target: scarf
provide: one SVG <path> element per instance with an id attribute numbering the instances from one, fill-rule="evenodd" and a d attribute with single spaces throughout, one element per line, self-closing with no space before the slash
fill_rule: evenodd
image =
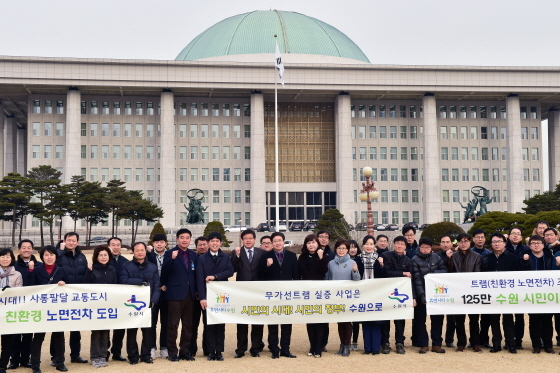
<path id="1" fill-rule="evenodd" d="M 379 256 L 377 252 L 375 251 L 376 252 L 368 253 L 370 254 L 363 252 L 359 255 L 364 265 L 364 272 L 363 279 L 373 279 L 374 277 L 374 269 L 375 263 Z"/>
<path id="2" fill-rule="evenodd" d="M 48 275 L 51 275 L 52 271 L 53 272 L 55 265 L 56 264 L 50 265 L 44 264 L 44 267 Z"/>
<path id="3" fill-rule="evenodd" d="M 8 282 L 8 276 L 15 270 L 13 266 L 10 266 L 5 270 L 0 267 L 0 280 L 1 278 L 0 288 L 4 288 L 9 285 Z"/>

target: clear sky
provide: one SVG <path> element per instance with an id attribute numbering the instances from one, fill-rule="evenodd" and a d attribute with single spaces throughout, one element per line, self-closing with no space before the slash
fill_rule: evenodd
<path id="1" fill-rule="evenodd" d="M 445 0 L 335 0 L 295 1 L 239 0 L 235 1 L 215 0 L 198 1 L 188 0 L 110 0 L 87 1 L 65 0 L 2 0 L 4 11 L 0 27 L 3 37 L 0 46 L 0 55 L 142 59 L 172 59 L 199 33 L 221 20 L 230 16 L 255 10 L 277 9 L 298 12 L 317 18 L 339 29 L 355 41 L 374 64 L 452 65 L 501 65 L 548 66 L 560 64 L 560 50 L 555 44 L 558 34 L 558 15 L 560 11 L 560 0 L 513 1 L 495 0 L 471 0 L 467 1 Z"/>

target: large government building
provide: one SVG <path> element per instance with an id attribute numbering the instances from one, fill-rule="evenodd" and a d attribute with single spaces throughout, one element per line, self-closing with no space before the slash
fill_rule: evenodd
<path id="1" fill-rule="evenodd" d="M 560 73 L 560 67 L 397 66 L 372 64 L 358 46 L 347 36 L 334 27 L 309 16 L 287 11 L 257 11 L 229 17 L 202 32 L 181 51 L 175 61 L 24 57 L 0 56 L 0 103 L 2 111 L 0 146 L 0 174 L 23 173 L 35 166 L 49 164 L 63 172 L 64 183 L 80 173 L 89 181 L 125 180 L 128 188 L 139 190 L 162 207 L 165 213 L 162 224 L 170 228 L 186 224 L 187 190 L 198 188 L 205 192 L 206 221 L 219 220 L 225 225 L 242 224 L 253 226 L 276 217 L 274 149 L 274 90 L 278 77 L 273 63 L 276 39 L 285 65 L 285 86 L 278 85 L 280 219 L 288 222 L 317 220 L 327 208 L 338 207 L 351 224 L 365 220 L 365 203 L 358 202 L 362 167 L 371 166 L 380 197 L 374 204 L 374 220 L 383 223 L 463 221 L 462 205 L 472 199 L 471 187 L 480 186 L 490 189 L 489 211 L 520 212 L 525 199 L 544 190 L 543 148 L 548 146 L 550 187 L 560 180 Z M 543 144 L 541 121 L 548 118 L 549 143 Z M 38 225 L 30 217 L 26 227 Z"/>

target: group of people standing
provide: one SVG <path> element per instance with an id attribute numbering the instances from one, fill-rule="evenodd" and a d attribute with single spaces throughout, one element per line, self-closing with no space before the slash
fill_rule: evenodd
<path id="1" fill-rule="evenodd" d="M 189 250 L 192 234 L 187 228 L 176 232 L 176 246 L 169 250 L 166 234 L 154 234 L 151 247 L 140 241 L 132 246 L 133 259 L 129 260 L 121 255 L 122 241 L 117 237 L 110 238 L 105 246 L 96 247 L 90 265 L 80 249 L 78 233 L 68 232 L 58 247 L 46 245 L 39 252 L 40 262 L 33 256 L 33 241 L 23 240 L 18 244 L 19 253 L 16 259 L 11 249 L 0 250 L 0 288 L 53 284 L 124 284 L 150 286 L 151 327 L 141 328 L 142 340 L 139 348 L 137 342 L 138 329 L 112 330 L 95 330 L 91 332 L 90 357 L 92 367 L 107 367 L 109 359 L 137 364 L 141 362 L 151 364 L 156 356 L 159 324 L 159 356 L 173 362 L 182 360 L 193 361 L 198 349 L 198 331 L 202 320 L 202 354 L 210 361 L 224 361 L 225 324 L 206 325 L 206 284 L 212 281 L 226 281 L 236 273 L 236 281 L 350 280 L 363 281 L 379 278 L 406 277 L 411 279 L 414 302 L 411 342 L 421 354 L 432 352 L 445 353 L 444 345 L 462 353 L 468 348 L 480 353 L 485 346 L 493 352 L 502 351 L 502 326 L 507 351 L 513 353 L 522 348 L 525 327 L 523 314 L 485 315 L 468 315 L 469 340 L 465 328 L 466 315 L 431 315 L 430 334 L 427 330 L 426 295 L 424 277 L 429 273 L 503 271 L 560 269 L 560 244 L 557 231 L 541 220 L 525 245 L 520 227 L 511 228 L 508 235 L 494 233 L 491 237 L 491 251 L 485 248 L 486 232 L 475 229 L 472 237 L 465 233 L 456 236 L 458 248 L 454 249 L 451 236 L 445 235 L 440 238 L 440 252 L 431 252 L 435 242 L 428 238 L 421 238 L 417 243 L 415 229 L 409 225 L 402 229 L 402 235 L 393 239 L 390 251 L 388 236 L 364 236 L 361 246 L 355 241 L 337 240 L 331 250 L 329 231 L 320 231 L 305 238 L 300 256 L 284 248 L 285 235 L 279 232 L 260 238 L 260 247 L 256 247 L 256 233 L 252 230 L 245 230 L 240 234 L 241 244 L 228 255 L 222 251 L 222 236 L 216 231 L 195 240 L 195 250 Z M 391 323 L 386 321 L 338 322 L 339 350 L 335 353 L 345 357 L 358 348 L 359 329 L 362 324 L 364 354 L 389 354 L 392 350 L 389 342 Z M 1 335 L 0 373 L 20 367 L 30 367 L 33 373 L 41 373 L 41 349 L 46 333 Z M 560 345 L 560 314 L 529 314 L 529 327 L 533 353 L 554 353 L 552 338 L 555 325 L 558 345 Z M 234 357 L 240 359 L 248 352 L 253 357 L 259 357 L 265 346 L 263 325 L 252 325 L 236 324 L 237 344 Z M 274 360 L 280 357 L 295 358 L 290 349 L 292 324 L 268 325 L 268 348 Z M 318 358 L 325 352 L 329 336 L 329 323 L 306 324 L 309 341 L 308 355 Z M 51 365 L 63 372 L 68 370 L 65 364 L 65 332 L 52 332 L 50 345 Z M 70 362 L 83 364 L 89 361 L 81 357 L 81 333 L 73 330 L 70 334 Z M 405 354 L 405 320 L 393 320 L 396 353 Z M 127 359 L 121 356 L 125 334 Z M 443 337 L 443 326 L 446 319 L 446 333 Z M 458 340 L 454 346 L 455 332 Z"/>

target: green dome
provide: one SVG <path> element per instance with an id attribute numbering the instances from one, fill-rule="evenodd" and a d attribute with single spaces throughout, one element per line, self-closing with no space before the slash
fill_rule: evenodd
<path id="1" fill-rule="evenodd" d="M 183 49 L 176 59 L 182 61 L 189 61 L 221 56 L 274 53 L 274 35 L 277 35 L 277 40 L 281 53 L 316 55 L 322 55 L 347 58 L 369 63 L 368 59 L 358 46 L 351 39 L 334 27 L 314 18 L 294 12 L 270 10 L 268 11 L 255 11 L 230 17 L 212 26 L 200 34 Z"/>

